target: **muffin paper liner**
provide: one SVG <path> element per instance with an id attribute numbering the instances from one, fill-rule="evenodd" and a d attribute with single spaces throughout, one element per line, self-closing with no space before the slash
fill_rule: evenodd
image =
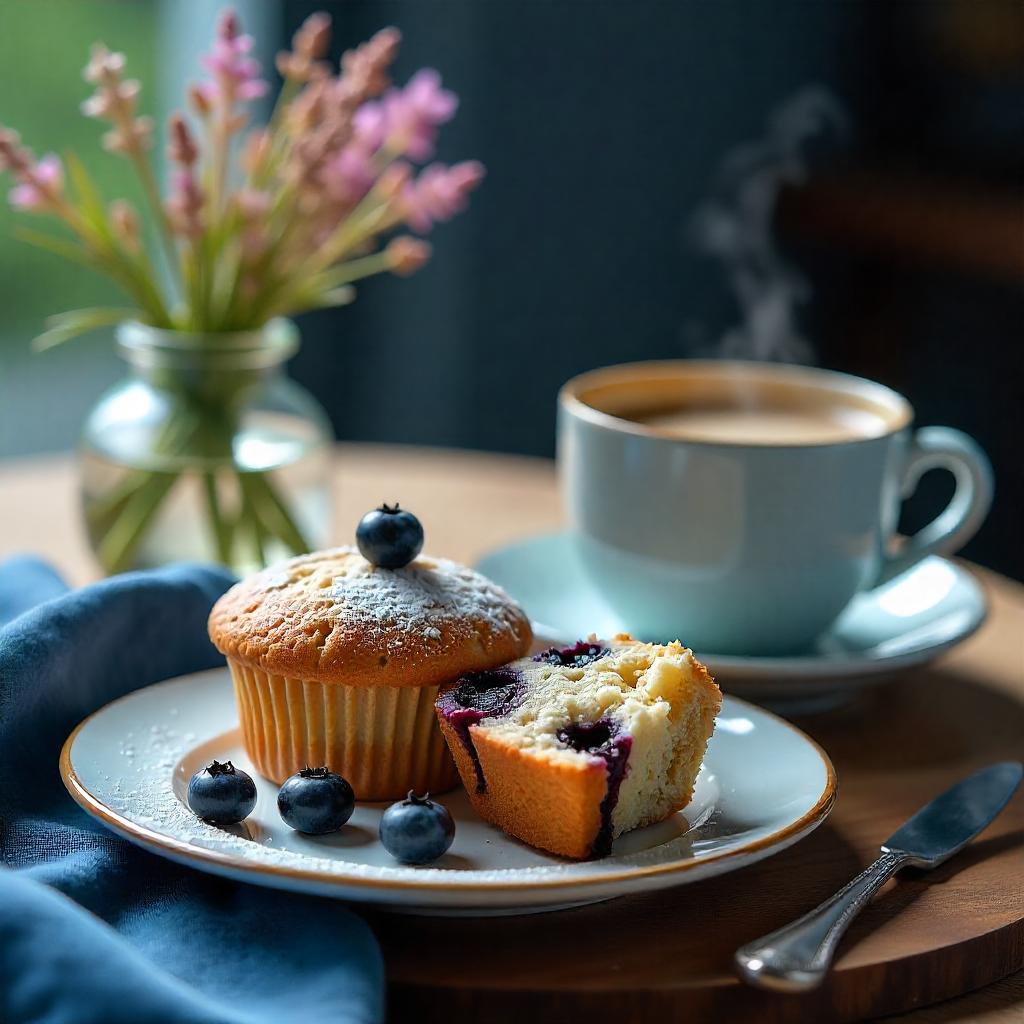
<path id="1" fill-rule="evenodd" d="M 439 687 L 357 687 L 274 676 L 229 660 L 246 751 L 261 775 L 279 783 L 304 767 L 326 765 L 349 780 L 359 800 L 389 800 L 406 796 L 409 791 L 442 793 L 457 785 L 459 776 L 435 717 L 434 704 Z"/>

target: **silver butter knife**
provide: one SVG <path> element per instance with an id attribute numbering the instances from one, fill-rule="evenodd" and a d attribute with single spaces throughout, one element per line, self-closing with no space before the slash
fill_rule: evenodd
<path id="1" fill-rule="evenodd" d="M 1022 780 L 1024 765 L 1016 761 L 991 765 L 961 781 L 923 807 L 881 846 L 881 857 L 826 902 L 794 922 L 737 950 L 735 958 L 741 978 L 759 987 L 788 992 L 808 991 L 821 984 L 830 966 L 839 941 L 849 924 L 877 891 L 895 872 L 906 866 L 928 869 L 938 866 L 969 843 L 1002 811 Z"/>

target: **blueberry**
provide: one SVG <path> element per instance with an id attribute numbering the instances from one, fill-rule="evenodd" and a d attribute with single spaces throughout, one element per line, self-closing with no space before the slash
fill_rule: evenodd
<path id="1" fill-rule="evenodd" d="M 391 805 L 384 813 L 380 821 L 379 836 L 382 844 L 389 853 L 399 861 L 409 864 L 425 864 L 438 858 L 448 850 L 454 838 L 455 826 L 452 817 L 446 808 L 429 800 L 429 793 L 420 798 L 410 791 L 406 800 Z"/>
<path id="2" fill-rule="evenodd" d="M 400 508 L 397 503 L 393 507 L 386 504 L 367 513 L 359 522 L 356 532 L 357 544 L 362 555 L 371 563 L 382 568 L 393 569 L 404 567 L 416 558 L 422 549 L 424 541 L 423 528 L 416 516 Z"/>
<path id="3" fill-rule="evenodd" d="M 325 767 L 311 768 L 307 767 L 285 781 L 279 791 L 277 803 L 281 817 L 290 827 L 302 833 L 318 835 L 337 831 L 348 821 L 354 811 L 355 799 L 353 789 L 347 780 Z"/>
<path id="4" fill-rule="evenodd" d="M 506 715 L 522 700 L 523 694 L 521 679 L 517 673 L 507 668 L 499 668 L 470 674 L 461 678 L 457 686 L 449 692 L 450 698 L 442 703 L 455 705 L 462 708 L 480 711 L 489 717 Z"/>
<path id="5" fill-rule="evenodd" d="M 534 655 L 534 661 L 572 668 L 582 668 L 603 657 L 610 653 L 610 649 L 599 644 L 581 640 L 571 647 L 560 648 L 554 647 Z"/>
<path id="6" fill-rule="evenodd" d="M 199 817 L 218 826 L 237 824 L 246 818 L 255 807 L 257 796 L 255 783 L 247 773 L 234 767 L 231 761 L 222 763 L 214 760 L 210 765 L 196 772 L 190 780 L 187 796 L 188 806 Z"/>

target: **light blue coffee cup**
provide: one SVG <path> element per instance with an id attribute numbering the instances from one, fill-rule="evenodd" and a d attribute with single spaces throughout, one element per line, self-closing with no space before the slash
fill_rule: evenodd
<path id="1" fill-rule="evenodd" d="M 632 634 L 650 640 L 678 639 L 702 653 L 759 655 L 788 654 L 808 649 L 857 595 L 898 575 L 929 555 L 953 553 L 976 532 L 992 503 L 992 467 L 977 444 L 963 432 L 943 427 L 912 428 L 913 410 L 905 397 L 877 383 L 822 369 L 731 361 L 682 360 L 621 365 L 593 371 L 569 380 L 559 394 L 558 461 L 565 508 L 585 572 Z M 739 440 L 684 435 L 642 421 L 661 411 L 698 407 L 736 409 L 751 413 L 781 409 L 835 415 L 840 436 L 831 431 L 781 443 L 769 432 Z M 921 531 L 906 539 L 895 534 L 900 506 L 926 470 L 939 467 L 954 474 L 956 489 L 947 507 Z"/>

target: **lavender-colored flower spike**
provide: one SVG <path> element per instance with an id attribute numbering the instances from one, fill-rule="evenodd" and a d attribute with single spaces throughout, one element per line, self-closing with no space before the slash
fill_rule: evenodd
<path id="1" fill-rule="evenodd" d="M 140 252 L 141 244 L 141 232 L 138 214 L 129 202 L 123 199 L 119 199 L 112 202 L 109 207 L 109 218 L 116 237 L 125 248 L 132 252 Z"/>
<path id="2" fill-rule="evenodd" d="M 436 222 L 446 221 L 467 207 L 469 193 L 481 183 L 485 174 L 484 166 L 476 161 L 466 161 L 449 167 L 434 163 L 424 169 L 414 181 L 409 183 L 402 194 L 401 203 L 403 214 L 410 227 L 421 233 L 429 231 Z"/>
<path id="3" fill-rule="evenodd" d="M 136 115 L 140 85 L 137 80 L 123 78 L 125 59 L 123 54 L 112 52 L 99 42 L 92 47 L 90 60 L 83 72 L 84 79 L 96 86 L 96 91 L 81 104 L 81 110 L 87 116 L 109 122 L 114 127 L 104 135 L 103 144 L 108 151 L 139 155 L 150 146 L 153 123 L 151 118 Z"/>
<path id="4" fill-rule="evenodd" d="M 19 134 L 0 125 L 0 171 L 10 170 L 18 183 L 9 193 L 9 201 L 15 208 L 29 212 L 59 211 L 63 201 L 63 169 L 59 158 L 51 153 L 38 160 L 30 148 L 21 145 Z"/>
<path id="5" fill-rule="evenodd" d="M 478 162 L 426 167 L 416 179 L 413 164 L 431 159 L 440 127 L 454 116 L 459 102 L 434 69 L 421 69 L 401 88 L 391 87 L 391 70 L 402 36 L 390 27 L 343 54 L 337 74 L 328 63 L 331 21 L 323 12 L 307 18 L 277 63 L 286 81 L 270 123 L 250 133 L 238 152 L 232 139 L 249 121 L 244 101 L 263 95 L 268 88 L 235 12 L 222 13 L 210 51 L 205 57 L 206 80 L 188 88 L 189 120 L 177 112 L 169 119 L 165 150 L 171 167 L 169 187 L 162 196 L 147 150 L 152 142 L 152 120 L 139 115 L 140 83 L 127 77 L 125 56 L 96 43 L 83 76 L 94 89 L 82 105 L 83 113 L 106 123 L 105 148 L 127 155 L 137 171 L 148 207 L 155 216 L 167 266 L 180 287 L 171 301 L 154 277 L 138 212 L 123 199 L 108 205 L 105 231 L 93 230 L 93 212 L 76 188 L 64 193 L 64 168 L 53 153 L 40 158 L 0 125 L 0 170 L 13 173 L 12 203 L 23 210 L 51 212 L 64 220 L 84 254 L 98 258 L 132 295 L 142 316 L 155 324 L 229 331 L 264 324 L 268 318 L 347 298 L 347 283 L 386 270 L 403 276 L 417 271 L 431 256 L 428 243 L 403 235 L 386 242 L 386 236 L 404 224 L 424 233 L 461 210 L 484 174 Z M 226 288 L 192 287 L 218 276 L 223 266 Z M 236 162 L 246 180 L 237 186 Z"/>
<path id="6" fill-rule="evenodd" d="M 261 64 L 249 54 L 254 44 L 251 36 L 241 34 L 238 18 L 234 11 L 229 9 L 221 15 L 212 51 L 202 58 L 203 64 L 213 76 L 213 81 L 200 87 L 204 99 L 209 102 L 218 98 L 229 108 L 238 100 L 250 100 L 265 95 L 269 84 L 260 78 Z"/>
<path id="7" fill-rule="evenodd" d="M 296 82 L 304 82 L 316 77 L 323 77 L 330 73 L 330 67 L 322 60 L 327 54 L 330 42 L 331 24 L 331 17 L 324 12 L 317 12 L 308 16 L 293 37 L 292 50 L 279 52 L 276 62 L 278 70 L 283 77 L 291 79 Z"/>
<path id="8" fill-rule="evenodd" d="M 191 166 L 183 166 L 172 175 L 172 192 L 165 204 L 168 219 L 174 231 L 187 238 L 195 238 L 203 232 L 202 212 L 205 204 L 206 198 L 196 178 L 194 170 Z"/>
<path id="9" fill-rule="evenodd" d="M 196 163 L 199 153 L 198 147 L 186 122 L 180 113 L 175 112 L 170 117 L 168 125 L 168 137 L 167 156 L 172 162 L 188 166 L 192 166 Z"/>
<path id="10" fill-rule="evenodd" d="M 358 47 L 343 54 L 340 64 L 342 74 L 339 82 L 344 84 L 346 91 L 359 102 L 382 93 L 390 85 L 389 70 L 397 55 L 401 40 L 401 33 L 395 27 L 388 27 L 380 30 L 369 40 Z"/>
<path id="11" fill-rule="evenodd" d="M 20 145 L 20 135 L 15 131 L 0 125 L 0 172 L 11 170 L 17 176 L 22 175 L 34 160 L 31 150 Z"/>
<path id="12" fill-rule="evenodd" d="M 320 177 L 330 197 L 336 201 L 348 205 L 353 205 L 368 193 L 377 176 L 372 152 L 357 140 L 350 143 L 324 162 Z"/>
<path id="13" fill-rule="evenodd" d="M 53 154 L 47 154 L 27 170 L 20 184 L 9 192 L 9 201 L 14 208 L 29 212 L 44 212 L 54 207 L 54 197 L 61 193 L 63 185 L 63 169 L 59 158 Z"/>
<path id="14" fill-rule="evenodd" d="M 377 147 L 384 147 L 395 154 L 404 155 L 418 161 L 426 160 L 433 154 L 439 126 L 453 118 L 458 106 L 458 97 L 452 92 L 442 88 L 440 75 L 435 69 L 425 68 L 417 72 L 402 90 L 390 89 L 381 100 L 364 104 L 356 115 L 355 125 L 361 136 Z"/>
<path id="15" fill-rule="evenodd" d="M 408 236 L 399 236 L 390 241 L 386 250 L 391 266 L 392 272 L 399 276 L 408 276 L 417 271 L 429 260 L 432 250 L 428 242 Z"/>

